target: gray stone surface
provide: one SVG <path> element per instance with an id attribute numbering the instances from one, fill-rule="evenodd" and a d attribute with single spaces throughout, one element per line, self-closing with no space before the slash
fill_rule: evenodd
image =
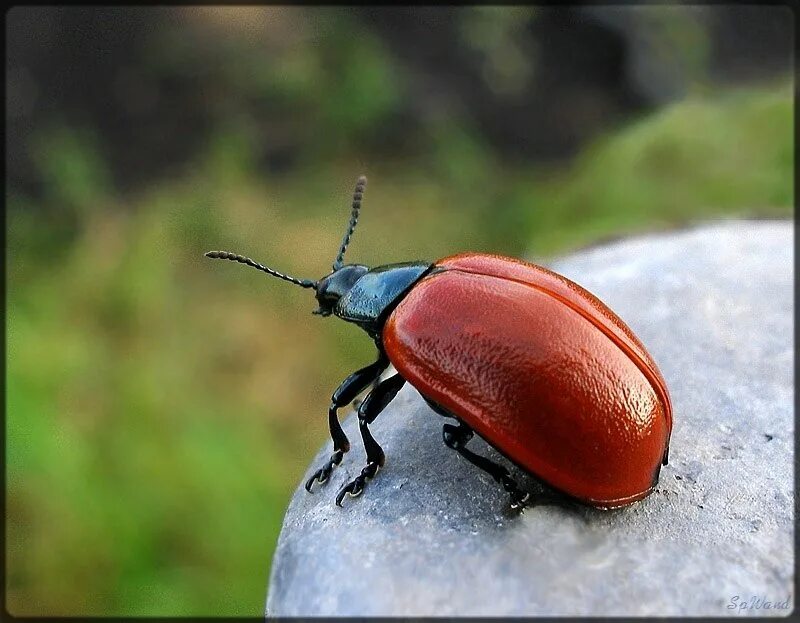
<path id="1" fill-rule="evenodd" d="M 590 249 L 550 265 L 600 296 L 635 330 L 656 359 L 668 383 L 675 408 L 670 464 L 662 470 L 659 487 L 649 498 L 621 510 L 603 511 L 574 504 L 536 507 L 517 517 L 508 512 L 506 495 L 488 477 L 441 444 L 441 419 L 430 410 L 408 384 L 372 427 L 387 454 L 387 464 L 361 497 L 346 500 L 343 510 L 334 506 L 333 498 L 340 487 L 359 473 L 364 457 L 353 416 L 344 426 L 355 446 L 327 484 L 311 495 L 299 488 L 288 509 L 273 566 L 267 605 L 268 615 L 728 615 L 740 612 L 726 607 L 736 595 L 741 603 L 756 597 L 793 606 L 793 225 L 789 222 L 734 221 L 681 232 L 648 236 Z M 328 443 L 309 466 L 309 473 L 331 453 Z M 498 458 L 480 439 L 474 440 L 474 449 Z M 747 610 L 747 614 L 788 614 L 787 610 Z M 534 490 L 536 483 L 521 477 Z"/>

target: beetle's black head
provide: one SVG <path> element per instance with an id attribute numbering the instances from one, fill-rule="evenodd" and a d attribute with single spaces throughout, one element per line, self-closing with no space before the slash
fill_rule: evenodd
<path id="1" fill-rule="evenodd" d="M 313 312 L 324 317 L 331 315 L 339 299 L 344 296 L 361 277 L 369 270 L 367 266 L 355 264 L 345 265 L 332 272 L 317 282 L 316 291 L 316 297 L 319 304 L 319 308 Z"/>
<path id="2" fill-rule="evenodd" d="M 324 316 L 328 316 L 332 314 L 336 304 L 352 287 L 358 279 L 370 270 L 366 266 L 355 264 L 344 265 L 343 258 L 357 223 L 364 190 L 367 182 L 366 177 L 361 176 L 358 180 L 354 191 L 350 221 L 332 267 L 333 271 L 318 281 L 295 278 L 272 269 L 243 256 L 223 251 L 212 251 L 204 254 L 208 257 L 215 259 L 226 259 L 242 263 L 299 286 L 315 290 L 319 308 L 312 313 Z"/>

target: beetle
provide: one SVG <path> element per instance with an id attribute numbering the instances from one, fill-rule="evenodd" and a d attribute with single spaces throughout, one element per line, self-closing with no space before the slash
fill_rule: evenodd
<path id="1" fill-rule="evenodd" d="M 337 317 L 361 327 L 377 345 L 377 361 L 349 375 L 333 393 L 327 416 L 333 447 L 332 456 L 304 483 L 307 490 L 326 481 L 351 447 L 336 414 L 372 384 L 371 390 L 357 408 L 359 430 L 368 460 L 358 476 L 342 487 L 334 499 L 339 507 L 346 495 L 357 496 L 385 463 L 385 454 L 368 427 L 408 381 L 435 412 L 454 421 L 443 425 L 443 442 L 497 481 L 509 495 L 512 508 L 521 509 L 533 502 L 505 467 L 466 448 L 475 432 L 514 464 L 567 497 L 601 509 L 623 506 L 646 497 L 655 488 L 662 465 L 667 465 L 673 410 L 664 378 L 650 354 L 623 321 L 593 294 L 561 275 L 532 263 L 492 254 L 462 253 L 432 262 L 417 261 L 370 267 L 360 264 L 344 264 L 344 256 L 357 224 L 367 177 L 360 176 L 355 187 L 349 224 L 329 274 L 316 281 L 289 276 L 238 254 L 210 250 L 206 257 L 237 261 L 304 288 L 314 289 L 318 306 L 314 314 Z M 397 372 L 383 380 L 381 376 L 391 363 Z"/>

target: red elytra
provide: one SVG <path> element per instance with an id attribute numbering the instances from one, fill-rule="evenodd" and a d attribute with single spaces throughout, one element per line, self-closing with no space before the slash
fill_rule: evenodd
<path id="1" fill-rule="evenodd" d="M 484 254 L 460 254 L 437 261 L 433 272 L 419 281 L 399 302 L 386 320 L 381 341 L 392 364 L 421 394 L 457 416 L 513 462 L 555 488 L 586 503 L 605 508 L 627 505 L 648 495 L 657 483 L 661 465 L 666 459 L 672 424 L 672 407 L 664 379 L 649 353 L 622 320 L 595 296 L 568 279 L 539 266 L 514 259 Z"/>

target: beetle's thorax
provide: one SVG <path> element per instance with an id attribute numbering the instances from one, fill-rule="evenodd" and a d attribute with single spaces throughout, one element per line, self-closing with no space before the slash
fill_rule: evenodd
<path id="1" fill-rule="evenodd" d="M 431 269 L 432 264 L 425 262 L 407 262 L 376 267 L 371 269 L 362 265 L 346 265 L 320 280 L 317 287 L 317 297 L 320 307 L 315 313 L 325 316 L 332 314 L 346 321 L 357 324 L 373 337 L 378 337 L 385 317 L 415 283 Z"/>

